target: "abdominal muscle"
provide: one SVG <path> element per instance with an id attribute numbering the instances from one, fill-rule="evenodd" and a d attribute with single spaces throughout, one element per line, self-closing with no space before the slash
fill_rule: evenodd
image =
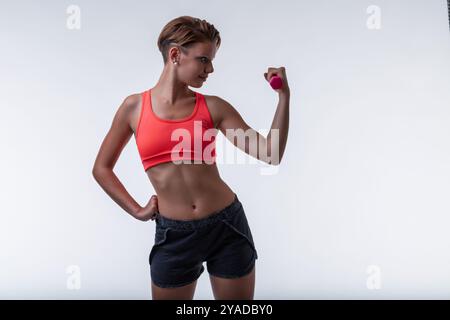
<path id="1" fill-rule="evenodd" d="M 147 170 L 147 174 L 156 192 L 158 200 L 158 210 L 160 215 L 167 218 L 178 220 L 194 220 L 204 218 L 224 208 L 232 203 L 236 195 L 220 177 L 216 164 L 196 163 L 187 163 L 177 164 L 168 162 L 159 164 Z"/>

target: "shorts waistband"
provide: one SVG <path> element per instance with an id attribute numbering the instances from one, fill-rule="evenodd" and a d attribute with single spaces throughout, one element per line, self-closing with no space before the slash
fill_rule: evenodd
<path id="1" fill-rule="evenodd" d="M 224 208 L 214 212 L 205 218 L 189 220 L 176 220 L 161 216 L 158 212 L 155 219 L 157 224 L 161 227 L 168 227 L 176 229 L 196 229 L 210 224 L 220 220 L 228 217 L 236 212 L 242 205 L 238 198 L 236 192 L 233 202 Z"/>

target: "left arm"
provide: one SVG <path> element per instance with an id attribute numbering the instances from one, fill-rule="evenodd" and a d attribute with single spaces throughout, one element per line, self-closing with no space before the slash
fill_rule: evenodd
<path id="1" fill-rule="evenodd" d="M 285 68 L 268 68 L 268 72 L 263 74 L 268 82 L 273 74 L 282 77 L 283 84 L 281 88 L 275 90 L 279 95 L 279 99 L 277 107 L 270 130 L 266 138 L 249 126 L 234 107 L 224 99 L 214 96 L 214 102 L 218 105 L 219 118 L 218 129 L 224 134 L 227 139 L 244 152 L 268 164 L 275 165 L 279 165 L 283 156 L 287 142 L 288 131 L 289 127 L 289 113 L 290 91 L 285 72 Z"/>

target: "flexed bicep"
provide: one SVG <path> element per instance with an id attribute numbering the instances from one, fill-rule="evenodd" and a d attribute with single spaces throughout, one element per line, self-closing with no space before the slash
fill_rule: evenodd
<path id="1" fill-rule="evenodd" d="M 269 163 L 271 162 L 268 156 L 268 146 L 267 139 L 257 131 L 250 127 L 235 108 L 225 100 L 219 97 L 215 97 L 216 102 L 220 110 L 220 120 L 218 124 L 218 128 L 231 143 L 242 151 L 259 160 Z"/>

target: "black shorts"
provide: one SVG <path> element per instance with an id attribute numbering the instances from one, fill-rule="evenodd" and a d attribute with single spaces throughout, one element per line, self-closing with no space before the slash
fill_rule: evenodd
<path id="1" fill-rule="evenodd" d="M 208 274 L 225 278 L 234 278 L 241 277 L 251 272 L 258 256 L 253 239 L 243 207 L 235 193 L 235 199 L 230 205 L 213 213 L 205 218 L 193 220 L 177 220 L 166 218 L 158 214 L 156 218 L 155 242 L 149 256 L 150 272 L 153 283 L 160 287 L 177 287 L 186 285 L 198 279 L 204 271 L 203 261 L 206 261 Z"/>

